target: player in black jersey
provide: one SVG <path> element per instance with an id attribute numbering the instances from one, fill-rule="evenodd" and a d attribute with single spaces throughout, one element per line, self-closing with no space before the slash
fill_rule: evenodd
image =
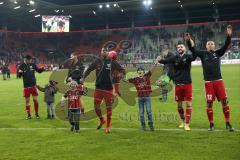
<path id="1" fill-rule="evenodd" d="M 206 45 L 207 51 L 197 51 L 195 48 L 194 43 L 189 34 L 187 32 L 185 35 L 185 39 L 187 42 L 189 48 L 193 54 L 193 55 L 197 56 L 201 59 L 205 84 L 205 91 L 206 95 L 207 107 L 206 111 L 208 116 L 208 118 L 210 125 L 209 131 L 215 130 L 214 129 L 213 114 L 213 110 L 212 108 L 214 100 L 215 102 L 215 97 L 217 97 L 218 101 L 221 101 L 223 113 L 225 118 L 226 124 L 226 128 L 230 131 L 234 131 L 230 123 L 230 112 L 228 104 L 227 96 L 226 92 L 222 78 L 221 71 L 221 58 L 225 53 L 229 46 L 231 42 L 232 31 L 232 27 L 233 26 L 229 25 L 226 30 L 227 35 L 225 43 L 223 47 L 217 50 L 215 50 L 215 43 L 212 41 L 208 41 Z"/>
<path id="2" fill-rule="evenodd" d="M 35 114 L 37 119 L 39 119 L 40 118 L 38 112 L 38 99 L 37 101 L 38 94 L 36 86 L 36 82 L 35 71 L 39 73 L 42 73 L 44 70 L 44 68 L 38 68 L 36 64 L 32 63 L 32 58 L 30 55 L 26 55 L 24 59 L 24 63 L 22 63 L 19 67 L 19 76 L 23 78 L 24 91 L 23 91 L 26 102 L 26 107 L 27 115 L 26 119 L 31 119 L 30 104 L 30 97 L 32 94 L 34 104 Z"/>
<path id="3" fill-rule="evenodd" d="M 189 126 L 192 110 L 192 89 L 191 68 L 191 62 L 195 60 L 196 58 L 191 55 L 186 53 L 186 49 L 183 43 L 179 43 L 177 46 L 177 53 L 165 58 L 158 57 L 159 63 L 166 64 L 172 64 L 174 69 L 173 73 L 173 77 L 175 86 L 175 100 L 177 101 L 178 105 L 178 110 L 180 117 L 182 120 L 182 124 L 180 124 L 179 128 L 183 128 L 187 131 L 191 130 Z M 182 106 L 182 102 L 186 100 L 186 115 L 184 115 L 184 111 Z"/>

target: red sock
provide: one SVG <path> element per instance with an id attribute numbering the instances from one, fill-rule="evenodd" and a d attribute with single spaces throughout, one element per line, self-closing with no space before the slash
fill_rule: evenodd
<path id="1" fill-rule="evenodd" d="M 103 117 L 99 117 L 100 123 L 103 124 L 105 123 L 105 121 Z"/>
<path id="2" fill-rule="evenodd" d="M 182 107 L 178 107 L 178 111 L 180 118 L 184 121 L 185 118 L 184 113 L 184 109 Z"/>
<path id="3" fill-rule="evenodd" d="M 207 107 L 206 111 L 207 113 L 208 119 L 210 123 L 213 123 L 213 111 L 212 107 Z"/>
<path id="4" fill-rule="evenodd" d="M 230 121 L 230 117 L 229 106 L 225 105 L 227 106 L 223 106 L 222 111 L 223 109 L 223 112 L 226 122 L 229 122 Z"/>
<path id="5" fill-rule="evenodd" d="M 111 123 L 112 110 L 111 107 L 108 107 L 107 110 L 107 123 L 106 128 L 109 128 Z"/>
<path id="6" fill-rule="evenodd" d="M 28 115 L 31 115 L 30 110 L 31 106 L 30 108 L 30 105 L 26 105 L 26 111 Z"/>
<path id="7" fill-rule="evenodd" d="M 38 112 L 38 101 L 36 100 L 34 100 L 34 108 L 36 115 Z"/>
<path id="8" fill-rule="evenodd" d="M 96 106 L 94 107 L 96 115 L 99 117 L 101 123 L 105 120 L 103 119 L 101 110 L 100 106 Z"/>
<path id="9" fill-rule="evenodd" d="M 185 123 L 188 124 L 189 124 L 191 118 L 192 108 L 191 106 L 187 106 L 186 111 Z"/>

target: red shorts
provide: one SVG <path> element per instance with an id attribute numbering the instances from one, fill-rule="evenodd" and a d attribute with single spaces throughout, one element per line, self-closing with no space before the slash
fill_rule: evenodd
<path id="1" fill-rule="evenodd" d="M 112 106 L 112 105 L 114 101 L 113 91 L 111 90 L 104 90 L 96 89 L 94 93 L 94 106 L 99 106 L 104 98 L 106 105 L 107 106 Z"/>
<path id="2" fill-rule="evenodd" d="M 34 87 L 30 87 L 24 88 L 23 92 L 23 96 L 26 98 L 29 98 L 32 93 L 32 96 L 38 96 L 38 94 L 36 86 L 32 86 Z"/>
<path id="3" fill-rule="evenodd" d="M 177 102 L 186 101 L 191 101 L 192 99 L 192 85 L 191 83 L 189 84 L 179 85 L 175 85 L 175 99 Z"/>
<path id="4" fill-rule="evenodd" d="M 209 81 L 205 82 L 205 93 L 207 102 L 211 102 L 215 101 L 215 97 L 217 97 L 218 101 L 223 100 L 221 99 L 226 99 L 227 97 L 226 91 L 224 85 L 223 80 L 217 80 L 215 81 Z"/>

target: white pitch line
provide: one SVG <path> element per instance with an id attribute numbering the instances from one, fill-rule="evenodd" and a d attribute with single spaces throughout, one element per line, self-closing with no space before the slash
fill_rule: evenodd
<path id="1" fill-rule="evenodd" d="M 69 130 L 69 128 L 0 128 L 0 131 L 30 131 L 47 130 Z M 184 131 L 183 129 L 179 129 L 175 128 L 177 129 L 171 128 L 173 129 L 163 128 L 157 128 L 159 129 L 155 129 L 155 131 L 170 131 L 174 132 L 179 131 Z M 131 131 L 141 131 L 140 129 L 136 128 L 110 128 L 113 130 Z M 200 128 L 194 128 L 192 129 L 191 130 L 191 131 L 204 132 L 211 132 L 206 129 Z M 216 129 L 212 132 L 229 132 L 225 129 Z M 96 128 L 80 128 L 80 130 L 96 130 Z M 238 130 L 234 130 L 237 132 L 238 132 Z"/>

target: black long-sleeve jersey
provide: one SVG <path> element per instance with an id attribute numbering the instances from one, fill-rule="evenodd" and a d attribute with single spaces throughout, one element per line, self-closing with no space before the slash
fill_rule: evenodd
<path id="1" fill-rule="evenodd" d="M 182 56 L 177 53 L 176 55 L 173 55 L 163 60 L 160 60 L 159 63 L 164 64 L 172 64 L 174 69 L 173 75 L 174 81 L 174 82 L 176 85 L 187 84 L 192 83 L 191 74 L 191 62 L 195 60 L 197 58 L 192 56 L 194 55 L 186 54 L 186 53 L 182 55 Z"/>
<path id="2" fill-rule="evenodd" d="M 112 84 L 113 86 L 112 72 L 113 70 L 117 70 L 125 75 L 126 73 L 124 68 L 116 61 L 114 61 L 110 59 L 96 59 L 93 63 L 89 65 L 89 66 L 85 72 L 84 74 L 84 78 L 85 78 L 94 70 L 96 70 L 96 89 L 106 90 L 110 90 L 113 89 Z"/>
<path id="3" fill-rule="evenodd" d="M 229 36 L 227 36 L 225 43 L 223 47 L 217 50 L 212 52 L 204 51 L 196 51 L 194 47 L 191 46 L 191 42 L 189 40 L 187 43 L 189 48 L 193 55 L 198 57 L 201 59 L 203 71 L 205 81 L 212 81 L 220 79 L 222 79 L 221 70 L 221 58 L 225 53 L 229 46 L 231 42 L 231 37 Z"/>
<path id="4" fill-rule="evenodd" d="M 167 74 L 171 81 L 172 80 L 174 83 L 174 68 L 173 64 L 165 64 L 164 67 L 164 73 L 168 73 Z M 167 58 L 172 57 L 170 56 L 174 56 L 174 54 L 170 52 L 169 51 L 166 57 Z"/>
<path id="5" fill-rule="evenodd" d="M 39 73 L 41 73 L 45 70 L 40 68 L 39 68 L 35 65 L 37 64 L 32 63 L 28 64 L 24 63 L 22 63 L 19 68 L 19 70 L 23 71 L 20 73 L 19 74 L 20 77 L 23 77 L 23 82 L 24 88 L 31 87 L 35 86 L 36 84 L 36 82 L 35 71 Z"/>

